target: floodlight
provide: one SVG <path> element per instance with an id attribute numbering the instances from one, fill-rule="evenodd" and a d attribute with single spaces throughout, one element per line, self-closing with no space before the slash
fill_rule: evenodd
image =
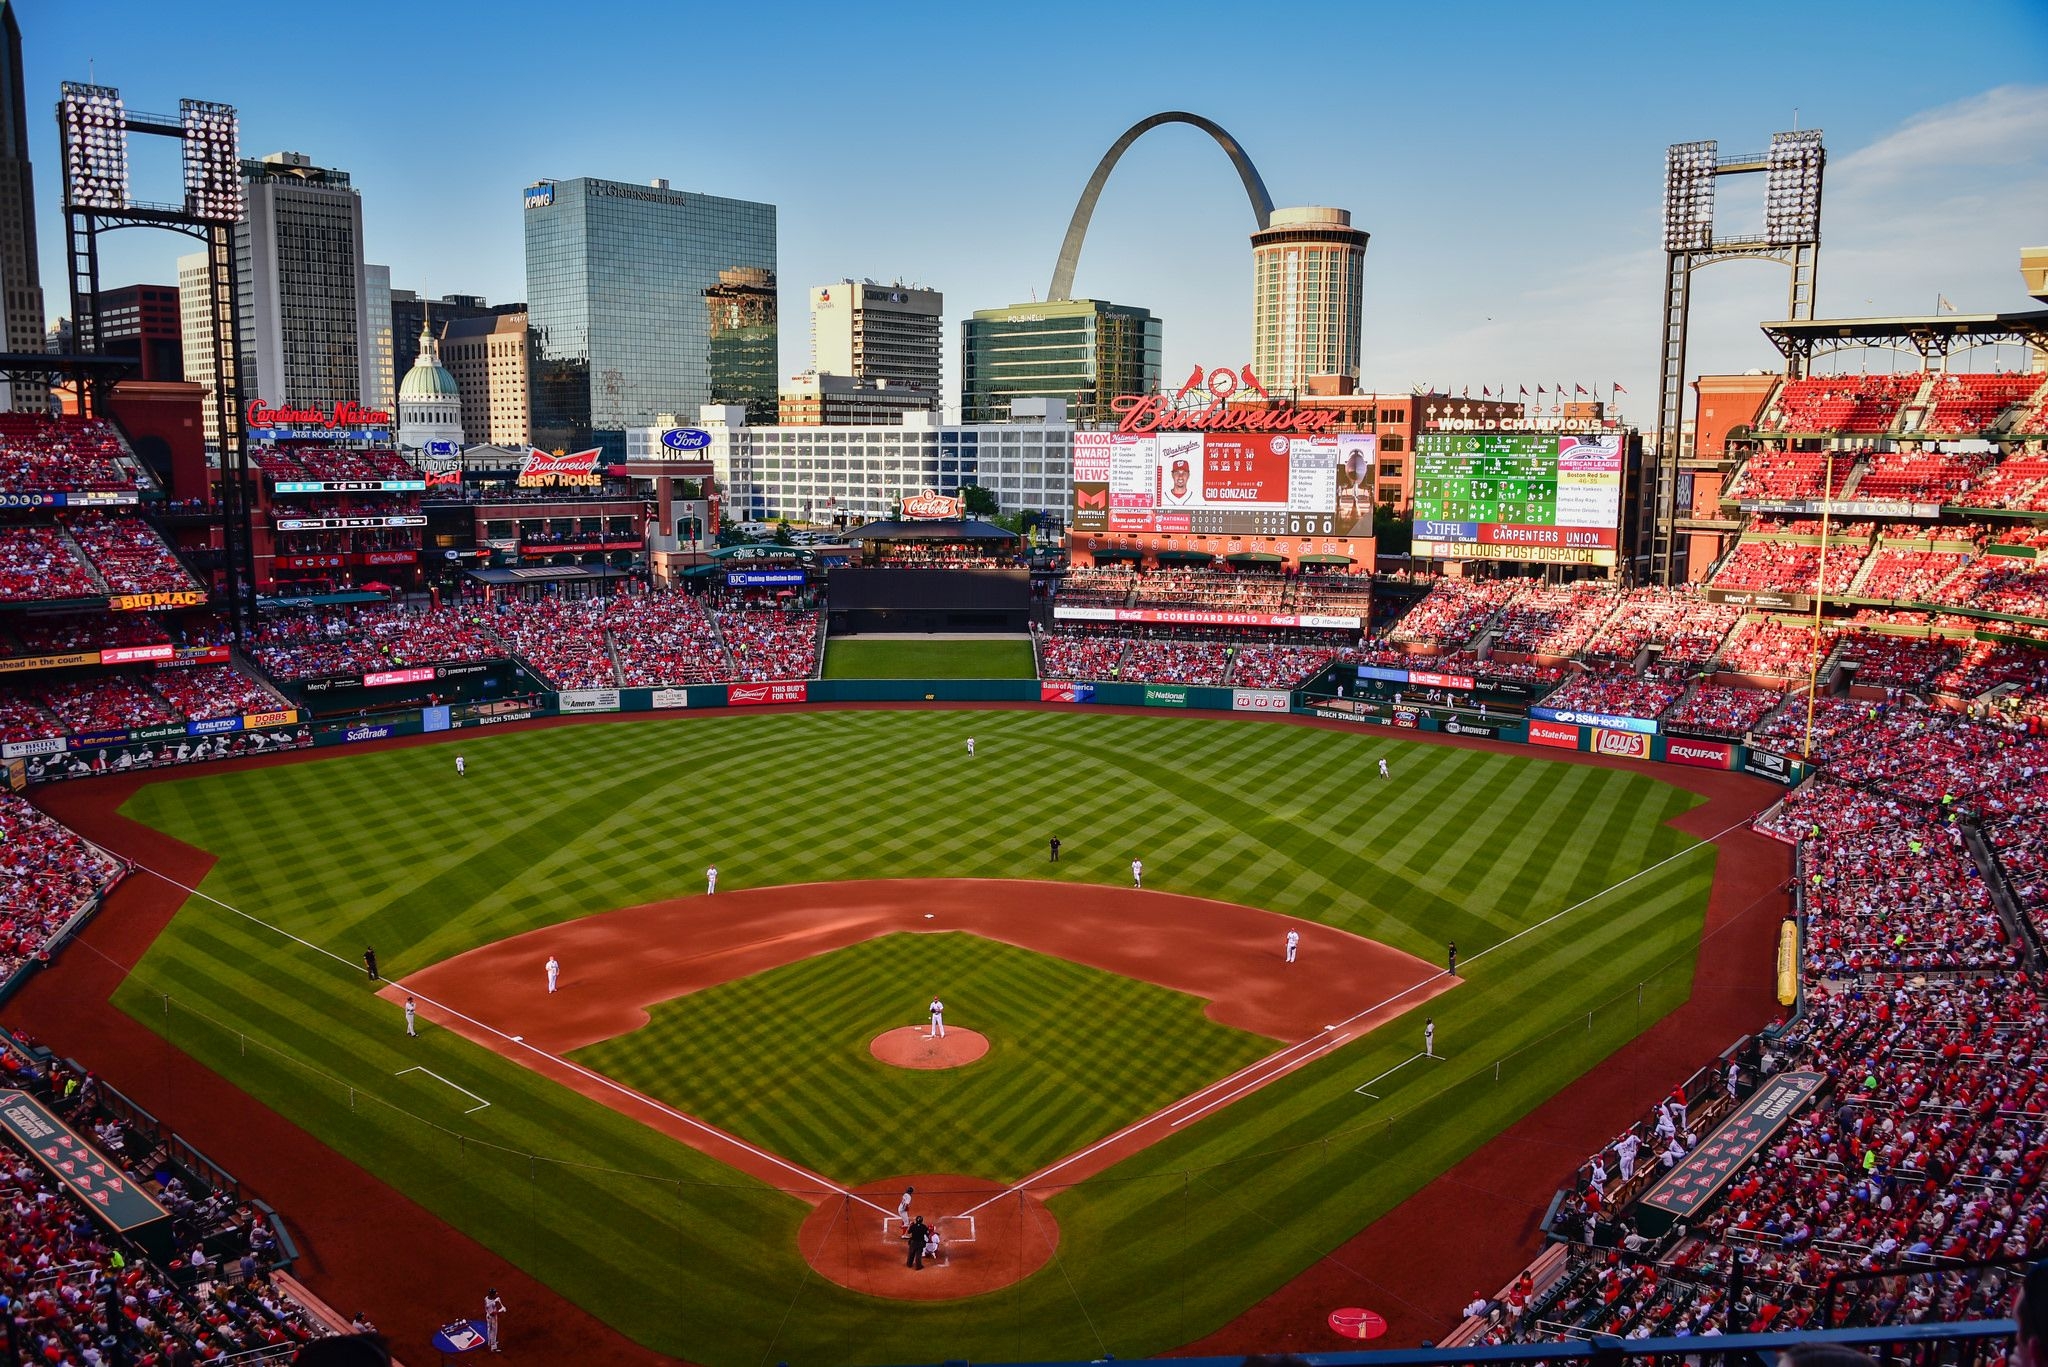
<path id="1" fill-rule="evenodd" d="M 1823 171 L 1825 158 L 1820 129 L 1774 133 L 1767 158 L 1765 237 L 1774 246 L 1817 241 Z"/>
<path id="2" fill-rule="evenodd" d="M 181 100 L 183 157 L 187 212 L 211 222 L 236 222 L 245 214 L 245 193 L 239 165 L 238 118 L 234 107 L 205 101 Z"/>
<path id="3" fill-rule="evenodd" d="M 128 205 L 128 172 L 126 150 L 126 115 L 118 89 L 66 82 L 62 85 L 59 109 L 67 206 L 116 211 Z"/>
<path id="4" fill-rule="evenodd" d="M 1664 246 L 1667 251 L 1703 250 L 1712 245 L 1712 234 L 1716 145 L 1714 141 L 1673 144 L 1667 150 Z"/>

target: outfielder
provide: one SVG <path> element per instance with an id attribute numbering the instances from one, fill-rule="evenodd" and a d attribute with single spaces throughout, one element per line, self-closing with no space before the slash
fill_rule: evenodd
<path id="1" fill-rule="evenodd" d="M 1390 774 L 1388 762 L 1386 758 L 1383 757 L 1378 760 L 1378 768 L 1379 774 L 1383 779 L 1390 778 Z"/>
<path id="2" fill-rule="evenodd" d="M 973 737 L 969 737 L 966 742 L 966 750 L 969 757 L 975 756 L 975 741 Z"/>
<path id="3" fill-rule="evenodd" d="M 944 1038 L 946 1033 L 943 1018 L 944 1006 L 942 1000 L 935 996 L 929 1003 L 930 1032 L 926 1038 Z"/>
<path id="4" fill-rule="evenodd" d="M 1142 879 L 1143 865 L 1141 860 L 1134 859 L 1131 864 L 1134 889 L 1142 889 Z"/>
<path id="5" fill-rule="evenodd" d="M 718 868 L 714 865 L 707 868 L 707 895 L 715 894 L 718 877 Z"/>
<path id="6" fill-rule="evenodd" d="M 546 963 L 545 968 L 548 993 L 553 994 L 558 990 L 558 981 L 560 968 L 558 960 L 551 954 Z"/>
<path id="7" fill-rule="evenodd" d="M 1290 964 L 1296 961 L 1300 936 L 1298 930 L 1290 929 L 1287 933 L 1285 939 L 1285 961 Z"/>
<path id="8" fill-rule="evenodd" d="M 463 777 L 466 773 L 466 762 L 464 756 L 458 755 L 455 760 L 455 767 L 458 777 Z"/>

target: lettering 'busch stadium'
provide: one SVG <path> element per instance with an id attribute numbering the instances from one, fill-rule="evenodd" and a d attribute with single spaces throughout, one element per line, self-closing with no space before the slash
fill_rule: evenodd
<path id="1" fill-rule="evenodd" d="M 1429 558 L 1516 560 L 1615 566 L 1626 460 L 1624 435 L 1616 431 L 1588 434 L 1435 432 L 1418 437 L 1414 465 L 1414 555 Z"/>

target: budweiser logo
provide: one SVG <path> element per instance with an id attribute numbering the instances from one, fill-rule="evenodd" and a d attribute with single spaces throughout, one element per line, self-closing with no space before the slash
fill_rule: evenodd
<path id="1" fill-rule="evenodd" d="M 284 426 L 315 426 L 328 429 L 360 427 L 365 428 L 389 427 L 391 421 L 389 411 L 370 409 L 354 402 L 342 401 L 329 413 L 316 408 L 297 408 L 289 405 L 274 407 L 259 400 L 252 400 L 246 408 L 247 425 L 254 428 L 268 428 Z"/>
<path id="2" fill-rule="evenodd" d="M 728 691 L 729 701 L 740 702 L 767 702 L 771 695 L 769 685 L 763 685 L 730 685 Z"/>
<path id="3" fill-rule="evenodd" d="M 523 487 L 562 485 L 596 486 L 602 483 L 602 476 L 595 471 L 600 449 L 594 448 L 572 453 L 554 454 L 531 448 L 516 483 Z"/>
<path id="4" fill-rule="evenodd" d="M 1173 409 L 1169 400 L 1157 395 L 1120 395 L 1110 401 L 1119 418 L 1119 433 L 1138 434 L 1172 430 L 1193 431 L 1315 434 L 1330 431 L 1336 426 L 1340 413 L 1337 409 L 1308 409 L 1286 406 L 1256 409 L 1232 409 L 1220 400 L 1199 408 Z"/>

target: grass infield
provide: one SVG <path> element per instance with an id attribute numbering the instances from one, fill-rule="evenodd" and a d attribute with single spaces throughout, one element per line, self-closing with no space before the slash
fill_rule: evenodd
<path id="1" fill-rule="evenodd" d="M 829 638 L 823 675 L 826 679 L 900 679 L 1029 678 L 1035 676 L 1035 664 L 1030 641 L 876 640 Z"/>
<path id="2" fill-rule="evenodd" d="M 141 788 L 124 813 L 219 855 L 204 890 L 268 926 L 195 898 L 171 923 L 115 997 L 137 1019 L 412 1197 L 650 1346 L 706 1365 L 1145 1356 L 1202 1335 L 1261 1298 L 1685 999 L 1715 854 L 1662 823 L 1699 799 L 1642 775 L 1516 754 L 1410 744 L 1385 731 L 1342 732 L 1215 718 L 1026 712 L 813 711 L 776 715 L 729 712 L 452 738 L 446 743 L 168 779 Z M 607 909 L 699 892 L 705 865 L 719 864 L 722 889 L 870 877 L 1026 877 L 1122 886 L 1133 851 L 1143 851 L 1148 885 L 1325 922 L 1437 962 L 1448 939 L 1461 945 L 1468 983 L 1428 1005 L 1446 1062 L 1411 1066 L 1418 1023 L 1407 1017 L 1205 1117 L 1051 1201 L 1062 1230 L 1057 1262 L 1013 1287 L 965 1302 L 881 1303 L 815 1276 L 794 1247 L 806 1206 L 443 1030 L 407 1041 L 397 1011 L 371 994 L 358 958 L 373 943 L 391 977 L 514 933 Z M 815 1154 L 866 1144 L 875 1163 L 896 1163 L 868 1092 L 854 1105 L 792 1095 L 800 1079 L 843 1079 L 858 1012 L 931 990 L 916 979 L 846 986 L 833 1030 L 781 1030 L 760 1047 L 720 1057 L 715 1038 L 682 1042 L 676 1059 L 612 1065 L 716 1073 L 662 1084 L 750 1093 L 703 1103 L 759 1110 L 736 1121 Z M 1065 1140 L 1026 1132 L 1045 1111 L 1069 1134 L 1105 1134 L 1148 1086 L 1191 1091 L 1178 1077 L 1120 1077 L 1112 1050 L 1085 1087 L 1026 1072 L 972 1100 L 990 1166 L 1020 1167 Z M 649 1041 L 745 1024 L 751 982 L 661 1011 Z M 1249 1037 L 1214 1028 L 1187 1032 L 1185 1061 L 1131 1058 L 1131 1069 L 1220 1075 Z M 1111 1041 L 1146 1019 L 1148 993 L 1119 982 L 1087 995 Z M 999 1048 L 1036 1004 L 1018 1000 L 992 1014 Z M 803 966 L 798 992 L 819 994 L 844 954 Z M 945 1106 L 913 1105 L 901 1125 L 950 1126 Z M 1059 866 L 1044 862 L 1044 832 L 1057 827 L 1067 843 Z"/>
<path id="3" fill-rule="evenodd" d="M 961 932 L 889 935 L 684 997 L 653 1009 L 642 1029 L 575 1052 L 577 1061 L 844 1183 L 918 1172 L 971 1174 L 1011 1182 L 1265 1055 L 1283 1043 L 1209 1021 L 1196 997 Z M 918 1009 L 931 994 L 924 984 L 942 985 L 951 1025 L 972 1027 L 990 1038 L 990 1054 L 969 1067 L 923 1074 L 882 1063 L 868 1052 L 868 1041 L 889 1028 L 927 1024 Z"/>

